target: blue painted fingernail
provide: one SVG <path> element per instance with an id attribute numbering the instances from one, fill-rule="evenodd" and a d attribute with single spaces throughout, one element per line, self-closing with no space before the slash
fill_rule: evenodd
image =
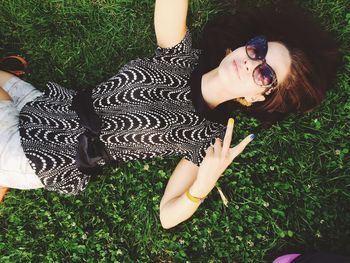
<path id="1" fill-rule="evenodd" d="M 255 134 L 251 134 L 250 137 L 251 141 L 252 140 L 256 138 L 256 135 Z"/>

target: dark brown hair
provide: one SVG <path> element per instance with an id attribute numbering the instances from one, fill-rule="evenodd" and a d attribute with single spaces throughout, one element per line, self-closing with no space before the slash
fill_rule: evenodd
<path id="1" fill-rule="evenodd" d="M 243 10 L 234 15 L 220 15 L 206 24 L 200 46 L 203 51 L 198 67 L 193 73 L 191 78 L 197 78 L 218 66 L 225 55 L 225 51 L 228 47 L 233 50 L 244 45 L 251 38 L 261 34 L 266 36 L 269 41 L 278 41 L 285 45 L 289 51 L 292 61 L 290 73 L 284 81 L 278 85 L 277 89 L 267 95 L 265 101 L 253 103 L 251 107 L 244 107 L 233 101 L 225 102 L 218 107 L 231 113 L 238 109 L 242 109 L 258 119 L 267 126 L 286 117 L 289 113 L 310 111 L 319 105 L 323 99 L 328 88 L 330 88 L 340 62 L 340 54 L 337 43 L 331 35 L 322 28 L 320 24 L 302 9 L 294 5 L 285 3 L 278 6 L 268 6 L 258 9 Z"/>

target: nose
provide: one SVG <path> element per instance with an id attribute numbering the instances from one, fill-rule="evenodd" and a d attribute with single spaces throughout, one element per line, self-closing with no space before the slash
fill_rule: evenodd
<path id="1" fill-rule="evenodd" d="M 253 72 L 253 71 L 255 68 L 257 66 L 262 62 L 258 60 L 253 60 L 249 58 L 247 58 L 243 60 L 244 64 L 243 64 L 245 72 L 249 73 Z"/>

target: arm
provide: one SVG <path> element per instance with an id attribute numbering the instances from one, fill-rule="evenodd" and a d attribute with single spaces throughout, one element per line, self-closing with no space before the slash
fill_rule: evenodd
<path id="1" fill-rule="evenodd" d="M 186 20 L 188 8 L 188 0 L 156 0 L 154 18 L 155 31 L 158 45 L 163 48 L 167 48 L 172 47 L 179 43 L 184 37 L 186 33 Z"/>
<path id="2" fill-rule="evenodd" d="M 217 181 L 236 156 L 242 152 L 246 146 L 255 137 L 249 136 L 247 137 L 236 146 L 230 149 L 230 146 L 233 129 L 233 121 L 228 123 L 228 125 L 223 143 L 221 143 L 220 139 L 216 139 L 214 146 L 207 149 L 207 153 L 199 168 L 194 164 L 184 159 L 181 160 L 174 171 L 168 183 L 160 204 L 160 220 L 163 227 L 167 229 L 173 227 L 191 217 L 200 205 L 201 204 L 190 201 L 185 192 L 189 190 L 190 194 L 196 197 L 206 197 L 214 187 Z"/>
<path id="3" fill-rule="evenodd" d="M 160 220 L 163 227 L 167 229 L 173 227 L 191 217 L 198 207 L 199 207 L 200 203 L 194 203 L 188 199 L 185 193 L 195 181 L 197 177 L 197 173 L 199 169 L 195 164 L 183 158 L 176 167 L 169 180 L 160 204 Z"/>

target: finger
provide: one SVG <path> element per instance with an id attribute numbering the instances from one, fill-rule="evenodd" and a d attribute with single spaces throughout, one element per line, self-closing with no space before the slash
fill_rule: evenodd
<path id="1" fill-rule="evenodd" d="M 223 142 L 223 146 L 222 149 L 223 153 L 227 153 L 228 149 L 229 150 L 232 138 L 234 123 L 234 119 L 232 118 L 230 118 L 228 122 L 224 138 Z"/>
<path id="2" fill-rule="evenodd" d="M 222 146 L 222 144 L 220 139 L 218 138 L 216 138 L 215 141 L 213 148 L 214 146 L 214 154 L 216 154 L 216 155 L 220 153 L 222 148 L 221 144 Z"/>
<path id="3" fill-rule="evenodd" d="M 213 146 L 209 146 L 206 150 L 206 156 L 212 155 L 214 153 L 214 149 Z"/>
<path id="4" fill-rule="evenodd" d="M 251 134 L 241 141 L 238 145 L 233 148 L 230 149 L 231 155 L 232 160 L 240 154 L 245 148 L 255 137 L 255 135 L 253 134 Z"/>

